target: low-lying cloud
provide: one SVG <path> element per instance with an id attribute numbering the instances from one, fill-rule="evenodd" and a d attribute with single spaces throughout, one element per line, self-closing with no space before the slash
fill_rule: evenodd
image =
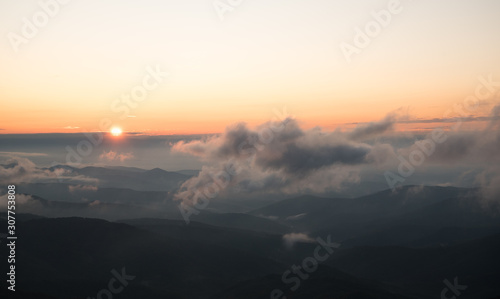
<path id="1" fill-rule="evenodd" d="M 105 151 L 98 157 L 102 160 L 113 161 L 118 161 L 122 162 L 126 160 L 128 160 L 134 158 L 133 154 L 131 153 L 119 153 L 115 151 L 109 150 L 111 151 Z"/>
<path id="2" fill-rule="evenodd" d="M 74 193 L 72 192 L 85 191 L 90 191 L 94 192 L 98 190 L 98 188 L 97 186 L 87 185 L 69 185 L 68 188 L 69 192 Z"/>
<path id="3" fill-rule="evenodd" d="M 48 183 L 65 182 L 77 184 L 97 184 L 98 180 L 93 178 L 89 178 L 81 175 L 75 175 L 63 167 L 53 168 L 38 168 L 33 162 L 28 159 L 19 157 L 15 157 L 7 161 L 5 165 L 0 165 L 0 184 L 38 183 Z"/>
<path id="4" fill-rule="evenodd" d="M 285 242 L 285 243 L 289 248 L 293 247 L 294 244 L 299 243 L 313 243 L 317 242 L 315 240 L 304 233 L 288 233 L 290 234 L 286 234 L 282 237 Z"/>
<path id="5" fill-rule="evenodd" d="M 217 186 L 221 193 L 228 187 L 237 192 L 282 192 L 289 193 L 312 192 L 321 192 L 340 189 L 344 183 L 355 183 L 359 181 L 359 166 L 381 163 L 391 155 L 392 147 L 386 144 L 378 144 L 372 145 L 354 140 L 352 133 L 334 132 L 326 132 L 319 128 L 303 130 L 295 119 L 287 119 L 282 122 L 269 122 L 250 130 L 245 124 L 238 124 L 227 128 L 224 134 L 188 142 L 181 141 L 173 145 L 172 151 L 187 153 L 201 158 L 207 164 L 198 175 L 185 182 L 175 197 L 191 204 L 194 192 L 199 188 L 211 185 L 218 181 L 224 181 Z M 372 125 L 378 127 L 379 123 L 365 126 L 354 134 L 356 140 L 381 131 L 381 129 L 371 129 Z"/>
<path id="6" fill-rule="evenodd" d="M 34 198 L 30 195 L 24 194 L 16 194 L 16 198 L 15 201 L 17 206 L 22 207 L 24 213 L 32 212 L 36 211 L 42 206 L 40 202 L 33 199 Z M 8 201 L 8 195 L 4 189 L 5 193 L 5 194 L 0 196 L 0 211 L 7 211 L 8 207 L 7 205 Z"/>
<path id="7" fill-rule="evenodd" d="M 325 131 L 320 128 L 303 129 L 295 119 L 287 119 L 282 122 L 268 122 L 253 129 L 244 124 L 229 126 L 223 134 L 190 141 L 181 141 L 173 145 L 172 151 L 196 156 L 206 164 L 197 176 L 186 181 L 174 197 L 186 204 L 195 204 L 194 194 L 203 188 L 211 190 L 209 197 L 226 196 L 230 193 L 246 192 L 305 193 L 321 193 L 341 191 L 345 186 L 359 183 L 361 179 L 361 172 L 370 168 L 372 173 L 379 168 L 382 179 L 387 170 L 397 168 L 400 161 L 398 157 L 409 157 L 412 152 L 422 149 L 425 136 L 409 133 L 403 136 L 411 142 L 401 142 L 394 130 L 395 123 L 408 122 L 408 117 L 403 118 L 392 112 L 381 121 L 362 124 L 350 131 Z M 451 171 L 454 167 L 472 167 L 483 170 L 476 180 L 476 185 L 482 188 L 484 196 L 490 198 L 500 198 L 500 167 L 494 165 L 500 165 L 500 105 L 492 107 L 490 116 L 478 116 L 466 118 L 454 118 L 457 122 L 448 129 L 442 130 L 445 141 L 434 145 L 432 153 L 424 157 L 426 163 L 419 166 L 423 172 L 434 167 L 445 167 Z M 462 123 L 468 121 L 472 118 L 487 120 L 487 125 L 481 129 L 462 128 Z"/>

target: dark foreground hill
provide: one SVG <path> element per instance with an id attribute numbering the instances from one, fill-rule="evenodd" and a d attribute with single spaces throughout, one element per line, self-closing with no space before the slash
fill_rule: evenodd
<path id="1" fill-rule="evenodd" d="M 418 292 L 431 296 L 446 286 L 442 282 L 446 279 L 452 282 L 456 276 L 459 284 L 467 286 L 460 298 L 490 298 L 500 295 L 500 233 L 453 246 L 428 248 L 408 248 L 395 246 L 375 247 L 362 247 L 344 250 L 333 256 L 326 262 L 331 266 L 361 278 L 370 279 L 401 287 L 407 290 Z"/>
<path id="2" fill-rule="evenodd" d="M 203 240 L 185 239 L 162 235 L 121 223 L 113 223 L 102 220 L 78 218 L 59 218 L 55 219 L 34 219 L 18 223 L 18 235 L 16 261 L 16 287 L 18 291 L 40 294 L 38 298 L 95 298 L 100 293 L 110 289 L 110 280 L 119 275 L 130 277 L 125 288 L 119 294 L 119 298 L 209 298 L 218 294 L 230 294 L 235 287 L 250 281 L 258 281 L 266 277 L 280 277 L 291 265 L 278 262 L 271 255 L 267 256 L 265 248 L 258 252 L 253 252 L 251 247 L 246 249 Z M 365 294 L 375 294 L 371 298 L 404 298 L 404 296 L 392 295 L 383 285 L 364 282 L 326 266 L 322 266 L 316 279 L 311 280 L 294 298 L 311 298 L 308 285 L 312 284 L 314 289 L 332 297 L 340 292 L 355 294 L 361 289 Z M 244 242 L 247 237 L 253 235 L 256 239 L 255 232 L 241 232 L 241 234 L 227 237 Z M 256 285 L 255 291 L 267 293 L 267 288 Z M 332 283 L 332 279 L 343 279 L 342 287 Z M 32 298 L 33 295 L 18 293 L 19 298 Z M 120 286 L 115 282 L 114 287 Z"/>

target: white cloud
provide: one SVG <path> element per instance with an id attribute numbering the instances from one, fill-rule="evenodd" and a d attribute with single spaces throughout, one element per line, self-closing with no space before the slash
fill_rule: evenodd
<path id="1" fill-rule="evenodd" d="M 110 150 L 109 152 L 104 151 L 99 157 L 102 160 L 115 161 L 119 161 L 124 162 L 122 161 L 128 160 L 134 158 L 133 154 L 131 153 L 120 153 L 113 151 Z"/>

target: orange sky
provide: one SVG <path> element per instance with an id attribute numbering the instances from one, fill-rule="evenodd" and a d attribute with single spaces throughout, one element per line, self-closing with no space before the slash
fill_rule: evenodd
<path id="1" fill-rule="evenodd" d="M 246 122 L 253 126 L 276 118 L 274 111 L 285 109 L 307 127 L 322 126 L 330 130 L 348 123 L 376 121 L 397 110 L 410 117 L 423 119 L 442 118 L 445 111 L 474 92 L 480 76 L 496 75 L 494 66 L 500 65 L 500 37 L 494 29 L 500 28 L 500 20 L 497 15 L 500 4 L 496 1 L 443 1 L 439 3 L 428 1 L 401 1 L 402 12 L 392 16 L 392 22 L 348 63 L 340 47 L 342 42 L 353 43 L 356 27 L 362 28 L 372 20 L 371 12 L 386 9 L 388 1 L 313 1 L 292 3 L 285 1 L 268 2 L 256 1 L 239 6 L 221 22 L 213 8 L 204 1 L 174 2 L 152 1 L 128 3 L 115 0 L 104 3 L 93 0 L 67 4 L 32 38 L 15 50 L 7 37 L 0 44 L 0 109 L 2 113 L 0 133 L 35 133 L 97 131 L 101 119 L 109 119 L 124 130 L 154 134 L 189 134 L 222 132 L 227 125 L 238 122 Z M 30 19 L 40 8 L 36 1 L 0 3 L 1 35 L 22 34 L 23 17 Z M 145 81 L 150 88 L 142 100 L 134 102 L 133 91 L 140 92 Z M 150 71 L 157 68 L 170 74 L 155 81 Z M 399 127 L 403 129 L 419 129 L 424 125 L 414 124 Z M 473 115 L 483 116 L 488 110 L 479 108 Z M 130 105 L 122 100 L 122 95 L 131 97 Z M 488 99 L 491 106 L 497 97 Z"/>

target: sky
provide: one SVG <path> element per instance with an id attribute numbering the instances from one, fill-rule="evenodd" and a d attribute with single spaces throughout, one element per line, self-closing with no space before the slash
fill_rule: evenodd
<path id="1" fill-rule="evenodd" d="M 276 118 L 276 111 L 287 111 L 305 128 L 321 127 L 330 130 L 378 120 L 395 111 L 409 120 L 440 119 L 451 106 L 473 93 L 481 76 L 499 78 L 500 52 L 499 17 L 500 1 L 403 0 L 395 4 L 390 1 L 307 0 L 243 1 L 224 11 L 229 2 L 206 0 L 174 1 L 145 0 L 73 1 L 16 1 L 0 0 L 0 133 L 70 133 L 102 130 L 100 123 L 104 119 L 128 132 L 142 132 L 146 134 L 198 134 L 223 132 L 228 125 L 241 122 L 254 126 Z M 358 27 L 363 32 L 381 10 L 390 11 L 390 20 L 369 38 L 369 43 L 347 57 L 345 53 L 345 44 L 354 45 Z M 436 125 L 428 122 L 400 124 L 399 130 L 429 129 Z M 490 110 L 486 107 L 469 114 L 476 117 L 487 116 Z M 45 19 L 41 3 L 46 3 L 51 16 Z M 496 98 L 487 98 L 485 106 Z"/>

